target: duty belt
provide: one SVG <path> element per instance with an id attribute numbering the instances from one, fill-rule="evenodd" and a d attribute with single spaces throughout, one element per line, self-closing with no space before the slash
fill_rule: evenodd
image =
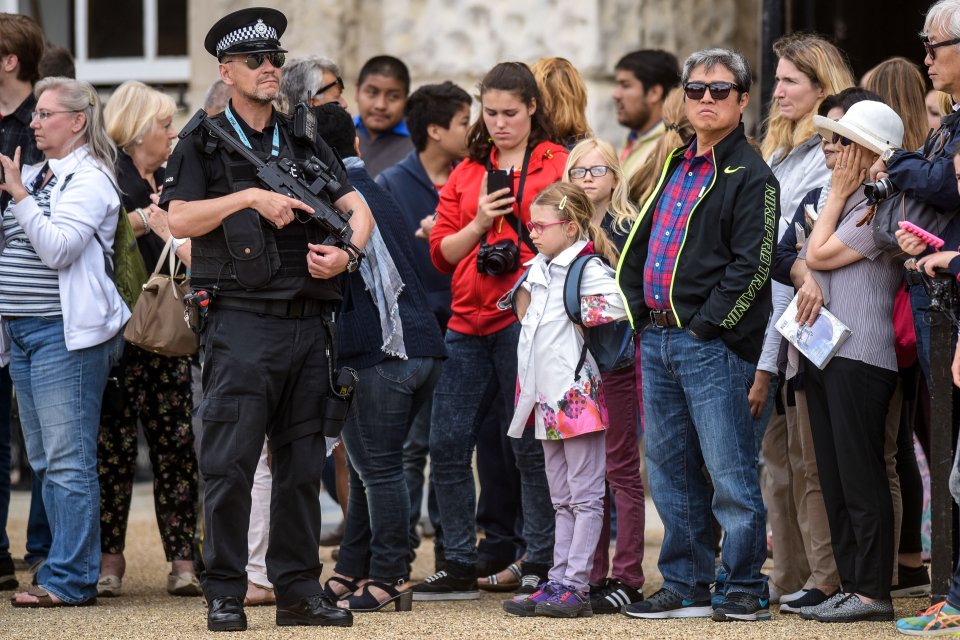
<path id="1" fill-rule="evenodd" d="M 299 297 L 287 300 L 277 299 L 259 299 L 219 296 L 214 300 L 213 309 L 227 309 L 245 311 L 286 318 L 300 318 L 326 315 L 332 318 L 339 305 L 339 302 Z"/>
<path id="2" fill-rule="evenodd" d="M 651 310 L 649 315 L 654 326 L 661 328 L 671 328 L 679 326 L 671 309 L 667 309 L 665 310 Z"/>

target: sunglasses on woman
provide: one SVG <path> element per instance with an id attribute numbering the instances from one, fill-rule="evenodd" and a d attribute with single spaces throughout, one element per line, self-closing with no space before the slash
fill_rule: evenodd
<path id="1" fill-rule="evenodd" d="M 285 54 L 278 52 L 260 52 L 247 54 L 244 61 L 249 69 L 254 70 L 260 68 L 263 64 L 264 60 L 269 60 L 272 66 L 276 68 L 281 68 L 285 63 Z M 239 60 L 224 61 L 224 64 L 241 61 Z"/>
<path id="2" fill-rule="evenodd" d="M 838 133 L 834 132 L 832 136 L 826 137 L 821 134 L 821 139 L 825 142 L 829 142 L 833 144 L 839 143 L 843 146 L 850 146 L 854 141 L 850 139 L 843 136 Z"/>
<path id="3" fill-rule="evenodd" d="M 731 91 L 735 89 L 739 92 L 740 88 L 736 83 L 723 81 L 707 82 L 687 82 L 684 86 L 685 95 L 692 100 L 702 100 L 708 88 L 713 99 L 717 101 L 723 101 L 728 97 Z"/>
<path id="4" fill-rule="evenodd" d="M 588 171 L 592 177 L 597 178 L 605 176 L 611 168 L 605 165 L 596 165 L 588 168 L 580 167 L 571 168 L 568 172 L 568 176 L 572 179 L 579 180 L 586 177 Z"/>
<path id="5" fill-rule="evenodd" d="M 924 48 L 927 54 L 932 60 L 936 60 L 936 49 L 946 46 L 960 44 L 960 38 L 956 38 L 935 43 L 931 43 L 928 38 L 924 38 L 922 41 Z"/>

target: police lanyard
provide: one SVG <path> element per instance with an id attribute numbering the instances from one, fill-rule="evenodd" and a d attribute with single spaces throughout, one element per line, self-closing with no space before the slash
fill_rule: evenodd
<path id="1" fill-rule="evenodd" d="M 226 117 L 241 141 L 248 149 L 253 149 L 247 137 L 243 131 L 228 105 L 225 110 Z M 280 149 L 279 144 L 279 128 L 275 122 L 274 124 L 273 139 L 272 144 L 271 157 L 278 157 Z"/>

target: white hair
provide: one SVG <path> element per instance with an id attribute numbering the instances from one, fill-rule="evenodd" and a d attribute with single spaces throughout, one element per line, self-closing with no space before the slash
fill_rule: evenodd
<path id="1" fill-rule="evenodd" d="M 960 38 L 960 0 L 938 0 L 927 12 L 923 29 L 920 35 L 927 38 L 933 29 L 940 29 L 949 39 Z"/>

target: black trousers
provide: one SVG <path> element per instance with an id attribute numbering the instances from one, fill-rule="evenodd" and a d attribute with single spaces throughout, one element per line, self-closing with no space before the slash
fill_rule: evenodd
<path id="1" fill-rule="evenodd" d="M 885 416 L 896 384 L 897 373 L 847 358 L 835 357 L 823 371 L 808 362 L 805 381 L 812 434 L 823 496 L 832 539 L 832 547 L 844 591 L 876 599 L 889 599 L 894 557 L 892 502 L 884 459 Z"/>
<path id="2" fill-rule="evenodd" d="M 322 316 L 292 319 L 235 310 L 213 308 L 201 338 L 204 359 L 202 372 L 203 398 L 200 409 L 203 426 L 199 441 L 199 467 L 204 479 L 204 592 L 207 600 L 222 596 L 245 597 L 247 582 L 245 570 L 253 477 L 266 435 L 273 437 L 314 422 L 316 431 L 272 451 L 272 484 L 270 534 L 266 560 L 268 577 L 275 587 L 278 604 L 288 605 L 322 592 L 319 580 L 322 567 L 318 555 L 321 521 L 319 497 L 326 444 L 321 429 L 322 400 L 328 384 L 328 365 L 325 353 L 327 333 Z"/>

